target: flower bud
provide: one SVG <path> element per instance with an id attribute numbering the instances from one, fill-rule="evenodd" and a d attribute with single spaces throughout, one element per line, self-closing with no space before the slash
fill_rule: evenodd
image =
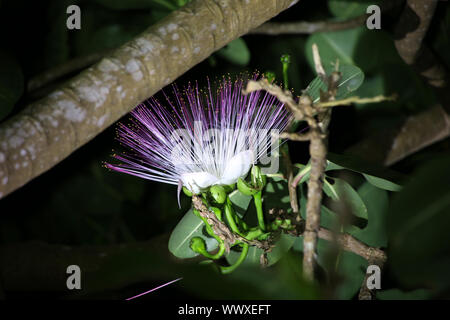
<path id="1" fill-rule="evenodd" d="M 266 78 L 269 83 L 270 83 L 274 82 L 275 78 L 275 73 L 270 71 L 268 71 L 264 73 L 264 77 Z"/>
<path id="2" fill-rule="evenodd" d="M 207 254 L 206 248 L 206 244 L 204 240 L 200 237 L 193 237 L 190 242 L 190 248 L 195 252 L 201 254 Z"/>
<path id="3" fill-rule="evenodd" d="M 219 208 L 211 206 L 211 207 L 208 208 L 213 211 L 218 219 L 221 221 L 222 221 L 222 212 Z"/>
<path id="4" fill-rule="evenodd" d="M 290 64 L 291 60 L 290 62 L 290 55 L 288 54 L 284 54 L 282 55 L 280 60 L 283 65 L 285 65 Z"/>
<path id="5" fill-rule="evenodd" d="M 261 169 L 257 166 L 253 166 L 251 170 L 251 178 L 254 185 L 254 188 L 261 190 L 265 187 L 266 183 L 266 177 L 263 173 L 262 175 Z"/>
<path id="6" fill-rule="evenodd" d="M 185 195 L 189 197 L 192 197 L 193 194 L 184 186 L 183 185 L 182 189 Z"/>
<path id="7" fill-rule="evenodd" d="M 233 184 L 227 185 L 223 185 L 223 187 L 225 191 L 227 194 L 230 193 L 236 189 L 236 185 L 235 183 Z"/>
<path id="8" fill-rule="evenodd" d="M 239 178 L 237 185 L 238 189 L 241 193 L 245 195 L 252 196 L 255 194 L 261 190 L 254 188 L 248 183 L 241 178 Z"/>
<path id="9" fill-rule="evenodd" d="M 217 204 L 222 204 L 225 202 L 227 195 L 223 186 L 217 185 L 215 185 L 210 187 L 209 191 L 211 195 L 215 202 L 219 203 Z"/>

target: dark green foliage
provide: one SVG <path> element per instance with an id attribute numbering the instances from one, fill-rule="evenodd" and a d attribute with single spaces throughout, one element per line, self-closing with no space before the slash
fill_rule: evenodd
<path id="1" fill-rule="evenodd" d="M 450 266 L 449 252 L 450 235 L 448 231 L 450 227 L 450 191 L 449 187 L 450 175 L 450 159 L 448 155 L 439 159 L 432 161 L 419 170 L 412 177 L 410 183 L 406 184 L 403 190 L 393 198 L 388 215 L 389 252 L 391 259 L 392 273 L 395 278 L 407 288 L 414 288 L 418 286 L 424 286 L 439 290 L 447 290 L 450 285 L 450 277 L 448 273 Z"/>
<path id="2" fill-rule="evenodd" d="M 207 76 L 213 81 L 228 73 L 237 74 L 246 71 L 272 72 L 275 83 L 282 84 L 286 74 L 295 97 L 304 89 L 316 101 L 325 86 L 315 73 L 310 45 L 317 43 L 326 72 L 333 72 L 338 58 L 341 77 L 337 98 L 399 94 L 397 101 L 334 108 L 330 131 L 329 150 L 320 225 L 338 232 L 346 232 L 367 245 L 387 250 L 388 260 L 382 273 L 382 290 L 377 291 L 377 299 L 415 299 L 448 298 L 450 285 L 450 211 L 448 139 L 388 168 L 345 154 L 345 150 L 374 132 L 386 130 L 401 123 L 407 117 L 437 104 L 435 92 L 397 54 L 392 33 L 397 17 L 383 15 L 382 30 L 369 30 L 364 26 L 346 30 L 305 35 L 245 35 L 233 41 L 178 79 L 177 84 L 181 87 L 189 81 L 204 84 Z M 83 246 L 127 247 L 115 255 L 109 255 L 95 268 L 87 270 L 84 294 L 72 298 L 124 298 L 178 277 L 184 277 L 181 283 L 156 296 L 165 298 L 306 299 L 327 298 L 354 299 L 360 289 L 369 262 L 354 253 L 339 250 L 330 242 L 320 240 L 318 246 L 320 281 L 313 285 L 302 280 L 302 239 L 283 233 L 275 233 L 275 248 L 267 255 L 269 268 L 259 268 L 262 250 L 252 246 L 244 263 L 228 276 L 219 274 L 214 264 L 197 264 L 202 258 L 189 247 L 192 237 L 200 237 L 205 241 L 207 250 L 212 253 L 218 246 L 217 240 L 208 235 L 203 221 L 192 213 L 190 198 L 181 194 L 181 210 L 177 205 L 177 186 L 145 181 L 131 176 L 110 172 L 101 165 L 110 159 L 111 148 L 121 148 L 114 141 L 113 129 L 109 129 L 46 173 L 0 201 L 0 247 L 16 243 L 26 245 L 31 241 L 73 246 L 77 256 L 91 252 Z M 42 1 L 0 0 L 0 123 L 12 117 L 38 96 L 26 91 L 26 85 L 34 76 L 74 59 L 107 52 L 125 43 L 184 4 L 189 0 L 46 0 Z M 368 4 L 383 3 L 375 0 L 330 0 L 326 1 L 302 1 L 275 19 L 279 21 L 345 20 L 364 14 Z M 450 67 L 450 7 L 440 3 L 425 43 L 440 57 L 446 66 Z M 265 219 L 270 221 L 269 210 L 275 208 L 291 214 L 287 181 L 280 177 L 268 177 L 262 196 Z M 236 190 L 230 196 L 238 216 L 250 226 L 259 224 L 252 196 L 245 196 Z M 306 168 L 309 160 L 307 143 L 288 143 L 295 174 Z M 80 5 L 82 13 L 82 30 L 69 30 L 65 27 L 67 15 L 65 9 L 70 4 Z M 305 217 L 308 171 L 300 181 L 298 192 L 301 215 Z M 236 262 L 240 252 L 236 246 L 219 263 Z M 29 258 L 49 261 L 55 257 L 45 252 L 34 252 Z M 42 89 L 46 90 L 80 71 L 75 70 Z M 286 73 L 280 62 L 281 55 L 290 55 Z M 39 295 L 50 290 L 43 286 L 28 289 Z M 55 292 L 56 297 L 67 297 L 67 291 Z M 32 270 L 36 270 L 32 262 L 23 261 Z M 285 163 L 280 163 L 281 171 L 285 171 Z"/>

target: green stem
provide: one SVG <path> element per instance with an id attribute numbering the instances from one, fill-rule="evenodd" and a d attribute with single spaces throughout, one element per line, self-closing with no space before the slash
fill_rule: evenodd
<path id="1" fill-rule="evenodd" d="M 262 207 L 262 191 L 258 191 L 253 197 L 254 197 L 254 201 L 257 213 L 258 223 L 261 230 L 265 231 L 266 229 L 264 219 L 264 215 Z"/>
<path id="2" fill-rule="evenodd" d="M 223 255 L 225 252 L 225 247 L 222 241 L 220 244 L 219 242 L 219 251 L 215 254 L 211 254 L 208 252 L 207 251 L 203 252 L 202 251 L 202 255 L 206 257 L 207 258 L 214 260 L 218 259 L 223 256 Z"/>
<path id="3" fill-rule="evenodd" d="M 193 213 L 197 216 L 204 222 L 206 229 L 207 233 L 211 236 L 215 238 L 219 243 L 223 242 L 223 240 L 215 234 L 212 228 L 207 221 L 207 219 L 201 216 L 197 209 L 193 209 Z"/>
<path id="4" fill-rule="evenodd" d="M 301 167 L 298 165 L 297 164 L 295 165 L 296 167 L 301 169 L 295 177 L 294 177 L 293 181 L 297 181 L 298 183 L 302 182 L 302 181 L 305 177 L 305 176 L 309 174 L 311 170 L 311 163 L 309 162 L 303 167 Z"/>
<path id="5" fill-rule="evenodd" d="M 290 62 L 290 56 L 287 54 L 283 54 L 281 57 L 281 61 L 283 68 L 283 75 L 285 90 L 288 90 L 288 69 Z"/>
<path id="6" fill-rule="evenodd" d="M 263 231 L 258 227 L 253 227 L 245 236 L 245 238 L 248 240 L 253 240 L 257 238 L 263 234 Z"/>
<path id="7" fill-rule="evenodd" d="M 284 63 L 283 64 L 283 77 L 285 89 L 288 90 L 288 64 Z"/>
<path id="8" fill-rule="evenodd" d="M 242 251 L 238 259 L 233 265 L 227 266 L 226 267 L 222 266 L 220 268 L 222 273 L 224 274 L 228 274 L 234 271 L 245 259 L 247 255 L 249 249 L 249 245 L 246 243 L 244 243 L 243 246 Z"/>
<path id="9" fill-rule="evenodd" d="M 232 231 L 242 236 L 242 234 L 239 229 L 236 223 L 235 219 L 236 215 L 232 206 L 231 200 L 230 200 L 228 196 L 224 206 L 225 214 L 227 221 Z"/>
<path id="10" fill-rule="evenodd" d="M 342 249 L 340 248 L 339 247 L 338 252 L 335 263 L 335 273 L 338 273 L 338 266 L 339 268 L 340 258 L 342 253 Z M 342 225 L 340 229 L 341 234 L 342 233 L 344 232 L 344 228 Z"/>

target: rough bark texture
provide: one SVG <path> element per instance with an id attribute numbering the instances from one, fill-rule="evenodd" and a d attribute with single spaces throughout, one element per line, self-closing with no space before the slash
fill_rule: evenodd
<path id="1" fill-rule="evenodd" d="M 347 152 L 351 154 L 355 154 L 368 160 L 386 165 L 391 165 L 428 146 L 450 136 L 450 92 L 448 74 L 447 70 L 439 60 L 427 47 L 424 40 L 439 1 L 407 0 L 395 31 L 395 45 L 399 54 L 405 62 L 413 67 L 436 91 L 441 103 L 417 114 L 409 116 L 400 126 L 386 129 L 373 135 L 353 146 Z"/>
<path id="2" fill-rule="evenodd" d="M 395 45 L 399 54 L 406 63 L 413 66 L 416 71 L 432 86 L 437 90 L 444 107 L 449 113 L 450 107 L 449 80 L 447 71 L 445 67 L 431 51 L 424 42 L 425 37 L 432 20 L 438 1 L 407 0 L 405 7 L 401 15 L 395 31 L 396 40 Z"/>
<path id="3" fill-rule="evenodd" d="M 384 262 L 388 259 L 384 251 L 378 248 L 371 247 L 367 245 L 348 234 L 336 234 L 331 231 L 324 228 L 319 228 L 318 234 L 319 238 L 329 241 L 333 241 L 337 240 L 339 244 L 343 249 L 347 251 L 352 252 L 364 258 L 368 261 L 372 261 L 374 260 Z"/>
<path id="4" fill-rule="evenodd" d="M 395 31 L 397 40 L 395 42 L 396 49 L 407 64 L 412 64 L 416 61 L 422 45 L 422 42 L 426 34 L 435 11 L 438 1 L 408 0 L 406 3 L 405 9 L 401 15 Z"/>
<path id="5" fill-rule="evenodd" d="M 348 149 L 345 153 L 355 155 L 369 161 L 389 166 L 426 147 L 450 136 L 450 119 L 447 113 L 439 104 L 429 109 L 420 113 L 410 116 L 398 127 L 389 128 L 383 131 L 377 132 Z"/>
<path id="6" fill-rule="evenodd" d="M 86 143 L 145 99 L 152 95 L 229 42 L 261 24 L 297 2 L 292 0 L 226 0 L 196 0 L 154 25 L 137 37 L 66 83 L 43 99 L 28 106 L 20 113 L 0 126 L 0 198 L 15 190 L 61 161 L 82 145 Z"/>
<path id="7" fill-rule="evenodd" d="M 304 273 L 307 278 L 312 281 L 314 280 L 314 274 L 317 262 L 317 249 L 318 233 L 320 226 L 320 218 L 324 172 L 326 165 L 326 140 L 317 135 L 316 137 L 311 139 L 309 149 L 311 158 L 311 170 L 310 177 L 308 181 L 308 191 L 307 195 L 308 199 L 306 207 L 306 216 L 305 231 L 303 235 L 303 250 L 304 254 L 303 261 Z"/>
<path id="8" fill-rule="evenodd" d="M 283 34 L 310 34 L 318 32 L 322 32 L 343 30 L 353 28 L 358 26 L 363 25 L 367 18 L 366 14 L 346 21 L 326 21 L 308 22 L 304 21 L 287 23 L 266 23 L 257 28 L 253 29 L 248 33 L 252 34 L 278 35 Z"/>
<path id="9" fill-rule="evenodd" d="M 331 116 L 331 109 L 322 109 L 314 104 L 309 96 L 305 95 L 301 96 L 298 103 L 292 98 L 292 93 L 288 91 L 284 91 L 279 87 L 268 82 L 266 78 L 258 81 L 249 81 L 246 88 L 243 92 L 245 94 L 262 89 L 277 97 L 293 114 L 297 121 L 307 121 L 310 130 L 306 133 L 294 133 L 282 134 L 281 137 L 288 138 L 295 141 L 310 141 L 311 170 L 308 185 L 308 198 L 306 206 L 306 220 L 303 235 L 303 273 L 306 279 L 313 281 L 316 264 L 316 254 L 318 234 L 320 226 L 320 216 L 322 196 L 322 191 L 324 171 L 326 166 L 327 142 L 327 129 Z M 340 78 L 339 72 L 332 72 L 328 77 L 325 73 L 320 57 L 317 45 L 313 44 L 312 48 L 316 72 L 328 86 L 328 90 L 325 92 L 321 91 L 321 102 L 326 102 L 335 100 L 337 89 L 337 84 Z M 292 177 L 289 177 L 289 184 L 292 185 Z M 293 210 L 295 211 L 296 207 L 294 203 Z M 318 114 L 318 120 L 314 115 Z M 290 186 L 290 196 L 292 191 Z"/>

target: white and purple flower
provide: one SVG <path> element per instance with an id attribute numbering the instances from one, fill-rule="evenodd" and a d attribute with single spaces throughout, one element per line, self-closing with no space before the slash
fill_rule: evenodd
<path id="1" fill-rule="evenodd" d="M 129 127 L 121 123 L 118 130 L 119 141 L 130 150 L 120 155 L 114 155 L 122 164 L 106 164 L 108 168 L 147 179 L 176 185 L 185 187 L 195 194 L 213 185 L 229 185 L 246 176 L 252 165 L 266 157 L 269 150 L 274 151 L 278 146 L 278 138 L 274 139 L 274 132 L 278 134 L 285 129 L 291 118 L 285 107 L 272 95 L 259 91 L 247 95 L 241 94 L 245 80 L 241 79 L 234 81 L 225 78 L 214 93 L 209 84 L 206 92 L 190 85 L 181 92 L 173 86 L 175 104 L 166 96 L 167 105 L 162 105 L 153 97 L 132 111 L 132 123 Z"/>

